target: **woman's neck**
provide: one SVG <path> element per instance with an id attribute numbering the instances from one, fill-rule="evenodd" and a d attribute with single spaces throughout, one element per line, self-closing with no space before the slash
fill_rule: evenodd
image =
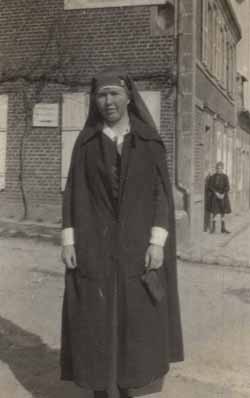
<path id="1" fill-rule="evenodd" d="M 118 136 L 124 133 L 125 129 L 126 131 L 130 125 L 130 122 L 129 117 L 127 112 L 118 122 L 112 123 L 109 122 L 108 124 L 106 121 L 106 123 Z"/>

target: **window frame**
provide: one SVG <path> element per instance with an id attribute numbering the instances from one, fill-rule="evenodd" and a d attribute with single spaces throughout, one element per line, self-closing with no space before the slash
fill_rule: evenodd
<path id="1" fill-rule="evenodd" d="M 208 72 L 216 79 L 218 84 L 224 90 L 233 98 L 235 97 L 236 85 L 235 79 L 236 75 L 236 42 L 233 37 L 233 35 L 226 23 L 225 17 L 218 3 L 213 0 L 202 0 L 202 11 L 201 15 L 202 19 L 202 41 L 201 46 L 202 50 L 201 59 L 202 63 Z"/>

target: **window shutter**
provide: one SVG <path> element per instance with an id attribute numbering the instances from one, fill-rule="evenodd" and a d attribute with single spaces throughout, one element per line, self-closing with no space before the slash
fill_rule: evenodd
<path id="1" fill-rule="evenodd" d="M 218 49 L 218 64 L 217 77 L 219 81 L 222 81 L 223 79 L 222 68 L 223 70 L 223 36 L 222 23 L 221 16 L 219 16 L 218 21 L 218 39 L 217 43 Z"/>
<path id="2" fill-rule="evenodd" d="M 0 95 L 0 191 L 5 189 L 6 177 L 6 162 L 7 140 L 7 129 L 8 121 L 7 123 L 8 117 L 8 96 L 6 95 Z"/>
<path id="3" fill-rule="evenodd" d="M 232 181 L 232 177 L 233 177 L 232 173 L 233 167 L 233 143 L 232 136 L 228 136 L 228 148 L 227 163 L 227 167 L 226 172 L 228 175 L 229 176 L 229 180 Z"/>
<path id="4" fill-rule="evenodd" d="M 218 161 L 222 161 L 223 157 L 223 139 L 224 127 L 222 123 L 221 123 L 218 119 L 215 124 L 216 138 L 216 158 L 216 162 Z"/>
<path id="5" fill-rule="evenodd" d="M 203 188 L 203 182 L 204 172 L 203 168 L 205 165 L 203 154 L 204 136 L 204 120 L 203 111 L 196 107 L 196 126 L 194 138 L 194 150 L 193 154 L 194 162 L 194 185 L 195 193 L 201 193 Z"/>
<path id="6" fill-rule="evenodd" d="M 149 110 L 158 130 L 159 132 L 160 130 L 160 124 L 161 104 L 161 95 L 160 91 L 140 91 L 140 93 L 148 109 Z"/>
<path id="7" fill-rule="evenodd" d="M 232 46 L 232 95 L 235 96 L 236 90 L 236 62 L 237 64 L 236 57 L 236 48 L 234 44 Z"/>
<path id="8" fill-rule="evenodd" d="M 230 38 L 229 33 L 228 31 L 227 38 L 227 55 L 226 59 L 227 63 L 227 91 L 230 92 L 230 85 L 231 73 L 230 56 Z"/>
<path id="9" fill-rule="evenodd" d="M 216 23 L 216 77 L 219 81 L 220 77 L 220 68 L 221 62 L 220 55 L 221 57 L 220 44 L 220 19 L 217 12 Z"/>
<path id="10" fill-rule="evenodd" d="M 78 93 L 63 94 L 62 119 L 62 136 L 61 177 L 61 187 L 63 191 L 65 186 L 71 159 L 71 156 L 74 144 L 78 136 L 86 121 L 87 115 L 88 114 L 89 98 L 84 92 L 76 92 Z"/>
<path id="11" fill-rule="evenodd" d="M 213 52 L 213 66 L 212 71 L 214 76 L 216 76 L 217 60 L 217 11 L 216 7 L 213 6 L 213 21 L 212 34 Z"/>
<path id="12" fill-rule="evenodd" d="M 223 85 L 224 88 L 228 87 L 227 86 L 227 30 L 225 26 L 221 26 L 221 35 L 222 39 L 221 54 L 221 78 Z"/>
<path id="13" fill-rule="evenodd" d="M 227 57 L 227 40 L 228 34 L 227 29 L 225 29 L 224 34 L 224 55 L 223 53 L 224 59 L 224 87 L 227 88 L 227 76 L 228 72 Z"/>
<path id="14" fill-rule="evenodd" d="M 207 65 L 208 59 L 208 0 L 201 0 L 203 1 L 202 6 L 203 4 L 202 17 L 202 59 L 203 63 Z"/>
<path id="15" fill-rule="evenodd" d="M 229 71 L 228 82 L 228 90 L 231 95 L 232 95 L 233 89 L 233 84 L 234 72 L 233 67 L 234 69 L 233 62 L 233 47 L 231 43 L 231 38 L 230 36 L 230 40 L 228 44 L 228 65 Z"/>

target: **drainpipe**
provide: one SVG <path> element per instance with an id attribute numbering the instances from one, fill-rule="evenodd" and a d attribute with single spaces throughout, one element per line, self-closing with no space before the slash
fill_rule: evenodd
<path id="1" fill-rule="evenodd" d="M 178 166 L 179 160 L 179 150 L 178 152 L 179 144 L 179 133 L 182 129 L 181 108 L 182 97 L 181 84 L 181 66 L 182 54 L 181 41 L 183 34 L 182 17 L 182 13 L 181 4 L 182 0 L 176 0 L 175 25 L 175 40 L 176 62 L 176 117 L 176 121 L 175 144 L 175 187 L 178 194 L 182 196 L 182 209 L 189 214 L 190 201 L 190 197 L 189 193 L 179 180 L 179 170 Z"/>

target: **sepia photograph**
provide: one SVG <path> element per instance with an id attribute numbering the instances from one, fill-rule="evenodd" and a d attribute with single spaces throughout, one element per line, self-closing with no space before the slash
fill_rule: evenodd
<path id="1" fill-rule="evenodd" d="M 0 0 L 0 330 L 0 398 L 250 398 L 250 0 Z"/>

